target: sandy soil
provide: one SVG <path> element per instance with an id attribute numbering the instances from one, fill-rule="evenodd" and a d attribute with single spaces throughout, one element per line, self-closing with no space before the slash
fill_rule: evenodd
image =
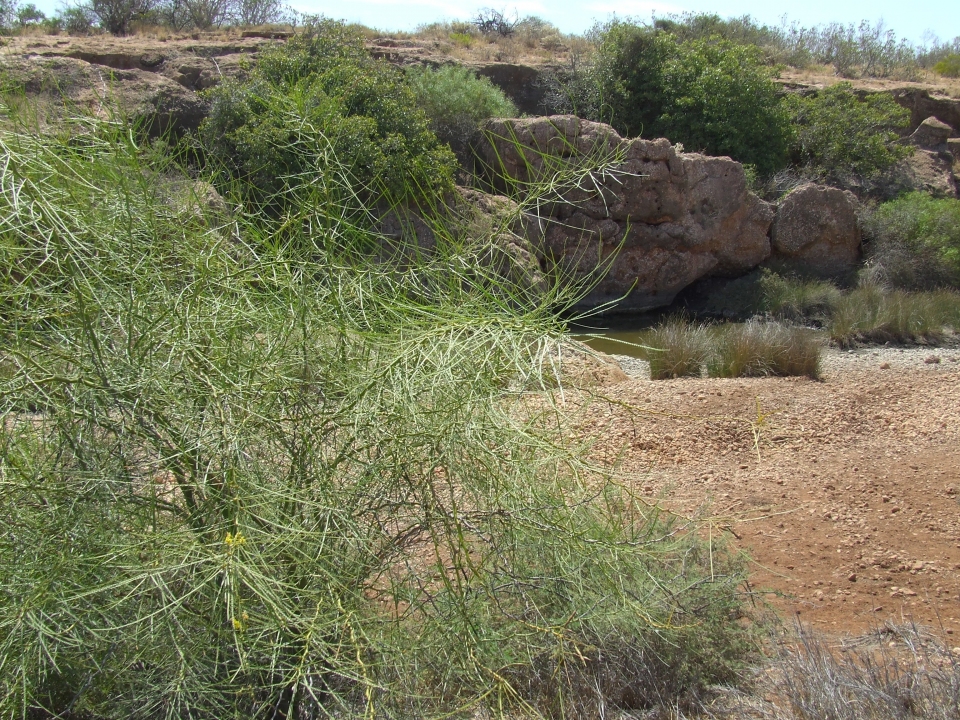
<path id="1" fill-rule="evenodd" d="M 941 625 L 960 645 L 960 349 L 880 349 L 828 352 L 823 381 L 794 378 L 649 380 L 642 362 L 621 359 L 630 380 L 603 386 L 577 417 L 576 433 L 597 436 L 596 458 L 617 463 L 645 496 L 660 496 L 667 507 L 686 513 L 705 512 L 733 543 L 751 554 L 753 588 L 788 620 L 793 617 L 831 634 L 858 633 L 887 621 Z M 566 403 L 579 404 L 579 396 L 567 394 Z"/>
<path id="2" fill-rule="evenodd" d="M 919 77 L 913 80 L 907 80 L 896 78 L 844 78 L 836 75 L 830 66 L 815 66 L 805 69 L 785 68 L 780 73 L 778 81 L 787 85 L 802 85 L 822 87 L 830 86 L 842 82 L 848 82 L 860 89 L 876 91 L 885 91 L 903 88 L 911 88 L 927 90 L 934 95 L 944 95 L 955 98 L 960 97 L 960 78 L 949 78 L 937 75 L 931 71 L 918 71 Z"/>

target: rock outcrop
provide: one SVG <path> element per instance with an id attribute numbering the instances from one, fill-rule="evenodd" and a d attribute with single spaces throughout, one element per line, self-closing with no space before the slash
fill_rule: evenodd
<path id="1" fill-rule="evenodd" d="M 115 110 L 134 122 L 141 121 L 147 123 L 151 134 L 158 135 L 171 131 L 180 133 L 197 128 L 208 113 L 207 102 L 195 92 L 160 74 L 136 70 L 120 70 L 110 69 L 73 58 L 32 56 L 9 63 L 5 57 L 4 73 L 8 86 L 18 87 L 28 94 L 47 96 L 50 108 L 61 104 L 100 114 Z"/>
<path id="2" fill-rule="evenodd" d="M 491 120 L 486 125 L 482 154 L 493 171 L 492 182 L 501 187 L 506 183 L 535 184 L 566 175 L 554 201 L 537 209 L 529 218 L 528 233 L 545 270 L 558 271 L 577 281 L 596 283 L 579 303 L 592 308 L 620 300 L 618 309 L 645 309 L 669 304 L 680 290 L 708 275 L 738 276 L 770 257 L 769 229 L 774 215 L 772 207 L 748 191 L 742 165 L 730 159 L 683 152 L 667 140 L 624 140 L 607 125 L 581 120 L 573 115 L 543 118 Z M 577 171 L 600 162 L 602 171 Z"/>
<path id="3" fill-rule="evenodd" d="M 264 47 L 278 41 L 262 40 L 223 40 L 200 43 L 188 39 L 166 42 L 150 38 L 115 38 L 107 36 L 64 39 L 57 36 L 42 36 L 35 38 L 15 38 L 0 50 L 0 64 L 3 68 L 5 84 L 8 89 L 19 89 L 30 95 L 45 95 L 50 105 L 63 104 L 98 113 L 114 109 L 131 119 L 147 122 L 152 133 L 183 133 L 197 128 L 208 112 L 207 102 L 197 92 L 214 86 L 224 78 L 243 74 L 249 59 Z"/>
<path id="4" fill-rule="evenodd" d="M 825 276 L 838 276 L 853 269 L 860 257 L 861 245 L 861 233 L 857 217 L 858 201 L 851 192 L 813 184 L 803 184 L 787 194 L 778 207 L 771 231 L 771 239 L 775 262 L 792 268 Z"/>
<path id="5" fill-rule="evenodd" d="M 960 138 L 956 138 L 955 128 L 936 117 L 932 116 L 923 120 L 913 133 L 902 139 L 902 143 L 914 146 L 914 152 L 902 160 L 878 180 L 875 195 L 888 200 L 904 192 L 921 191 L 940 197 L 960 197 L 960 188 L 955 171 L 955 165 L 960 149 Z"/>
<path id="6" fill-rule="evenodd" d="M 953 136 L 954 132 L 952 126 L 932 116 L 925 119 L 912 134 L 906 137 L 903 141 L 923 149 L 938 152 L 947 150 L 948 139 Z"/>
<path id="7" fill-rule="evenodd" d="M 916 129 L 928 118 L 932 116 L 949 125 L 955 130 L 952 136 L 957 137 L 956 129 L 960 129 L 960 99 L 952 98 L 945 95 L 931 94 L 929 90 L 916 88 L 899 88 L 891 91 L 891 95 L 897 103 L 911 112 L 910 131 Z"/>

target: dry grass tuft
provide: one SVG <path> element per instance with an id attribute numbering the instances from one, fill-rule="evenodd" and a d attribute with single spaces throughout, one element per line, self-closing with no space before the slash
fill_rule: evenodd
<path id="1" fill-rule="evenodd" d="M 944 336 L 946 327 L 951 326 L 955 329 L 960 325 L 960 294 L 950 291 L 912 293 L 899 290 L 888 291 L 877 285 L 869 284 L 860 287 L 843 296 L 830 319 L 829 328 L 831 340 L 843 348 L 862 342 L 893 342 L 898 343 L 937 342 Z"/>
<path id="2" fill-rule="evenodd" d="M 699 377 L 709 354 L 710 336 L 708 328 L 702 324 L 692 324 L 683 318 L 672 318 L 650 332 L 646 341 L 652 348 L 646 353 L 650 364 L 651 379 L 669 379 L 681 377 Z"/>
<path id="3" fill-rule="evenodd" d="M 960 658 L 930 634 L 915 626 L 887 626 L 874 633 L 869 643 L 862 645 L 832 647 L 821 637 L 801 627 L 797 646 L 781 650 L 782 675 L 778 692 L 790 705 L 792 717 L 805 720 L 904 720 L 918 718 L 933 720 L 960 720 Z"/>
<path id="4" fill-rule="evenodd" d="M 744 324 L 728 326 L 719 332 L 713 355 L 708 363 L 708 374 L 712 377 L 803 376 L 817 379 L 820 375 L 820 360 L 821 346 L 814 333 L 808 329 L 791 327 L 769 322 L 750 321 Z"/>

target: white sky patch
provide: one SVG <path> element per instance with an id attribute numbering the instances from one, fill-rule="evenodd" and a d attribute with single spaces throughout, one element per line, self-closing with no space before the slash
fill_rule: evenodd
<path id="1" fill-rule="evenodd" d="M 647 18 L 654 14 L 658 16 L 683 13 L 688 9 L 679 5 L 651 0 L 627 0 L 619 2 L 602 1 L 585 4 L 585 10 L 589 13 L 604 15 L 615 14 L 621 17 L 636 17 L 640 19 Z"/>

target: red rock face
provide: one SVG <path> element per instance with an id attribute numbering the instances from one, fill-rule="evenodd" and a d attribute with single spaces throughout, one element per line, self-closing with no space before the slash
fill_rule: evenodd
<path id="1" fill-rule="evenodd" d="M 857 217 L 858 202 L 851 192 L 807 183 L 795 189 L 785 197 L 778 208 L 771 232 L 772 244 L 775 255 L 800 269 L 812 271 L 825 276 L 838 275 L 853 269 L 860 257 L 861 234 Z"/>
<path id="2" fill-rule="evenodd" d="M 666 139 L 622 139 L 611 127 L 570 116 L 541 118 L 491 120 L 485 126 L 487 141 L 481 151 L 492 172 L 493 185 L 541 182 L 560 172 L 601 160 L 606 170 L 583 175 L 575 185 L 563 189 L 556 201 L 536 209 L 542 235 L 530 238 L 546 265 L 558 268 L 578 279 L 597 278 L 596 286 L 580 303 L 585 306 L 596 306 L 622 298 L 619 309 L 643 309 L 669 304 L 679 291 L 706 275 L 735 275 L 744 273 L 770 256 L 768 232 L 774 215 L 770 206 L 748 192 L 742 165 L 728 158 L 685 153 Z"/>

